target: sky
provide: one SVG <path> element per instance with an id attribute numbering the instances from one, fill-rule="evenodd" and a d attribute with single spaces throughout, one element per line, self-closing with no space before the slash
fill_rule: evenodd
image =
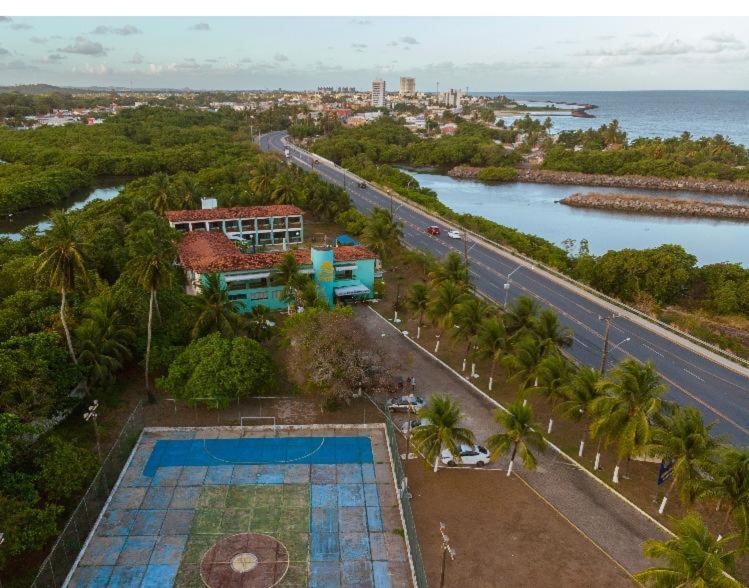
<path id="1" fill-rule="evenodd" d="M 13 17 L 0 17 L 0 85 L 44 83 L 67 86 L 109 86 L 143 88 L 241 89 L 312 89 L 321 85 L 370 87 L 372 79 L 383 77 L 390 89 L 397 89 L 399 75 L 415 76 L 418 91 L 467 87 L 472 91 L 603 90 L 749 90 L 749 18 L 625 17 L 416 17 Z"/>

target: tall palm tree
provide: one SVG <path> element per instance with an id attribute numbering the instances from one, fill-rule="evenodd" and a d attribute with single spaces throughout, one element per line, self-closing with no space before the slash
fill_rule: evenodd
<path id="1" fill-rule="evenodd" d="M 299 264 L 294 254 L 290 252 L 283 256 L 281 262 L 277 267 L 273 275 L 273 280 L 275 283 L 283 286 L 282 298 L 287 304 L 287 311 L 290 315 L 292 311 L 292 305 L 299 305 L 300 300 L 299 296 L 302 289 L 308 280 L 308 276 L 301 273 Z"/>
<path id="2" fill-rule="evenodd" d="M 249 314 L 247 323 L 248 335 L 255 340 L 262 341 L 269 338 L 271 325 L 270 318 L 270 308 L 261 304 L 253 306 Z"/>
<path id="3" fill-rule="evenodd" d="M 537 385 L 532 388 L 532 391 L 545 398 L 551 405 L 551 412 L 548 423 L 547 434 L 551 434 L 553 423 L 553 415 L 557 404 L 563 397 L 563 389 L 569 383 L 573 370 L 569 362 L 559 353 L 555 351 L 543 359 L 539 365 L 537 371 L 538 381 Z"/>
<path id="4" fill-rule="evenodd" d="M 670 494 L 676 486 L 680 487 L 682 500 L 690 504 L 694 501 L 703 478 L 703 472 L 709 470 L 720 442 L 710 434 L 715 423 L 705 424 L 700 412 L 692 407 L 677 407 L 671 415 L 656 414 L 654 420 L 656 425 L 651 434 L 650 452 L 666 460 L 673 460 L 673 467 L 670 484 L 659 508 L 659 513 L 663 512 Z"/>
<path id="5" fill-rule="evenodd" d="M 619 465 L 622 459 L 629 459 L 636 453 L 645 451 L 651 440 L 651 420 L 660 410 L 663 404 L 662 397 L 666 390 L 652 362 L 643 364 L 634 359 L 627 359 L 620 363 L 610 372 L 609 377 L 604 385 L 604 394 L 592 402 L 591 407 L 596 416 L 591 428 L 592 435 L 597 439 L 602 434 L 607 440 L 616 439 L 618 460 L 614 469 L 613 482 L 619 483 Z"/>
<path id="6" fill-rule="evenodd" d="M 171 208 L 173 199 L 171 178 L 166 174 L 161 172 L 153 175 L 153 191 L 151 197 L 151 209 L 159 215 L 162 215 Z"/>
<path id="7" fill-rule="evenodd" d="M 362 241 L 375 253 L 383 260 L 389 259 L 399 244 L 403 234 L 401 221 L 395 221 L 389 211 L 381 208 L 375 208 L 367 222 L 361 235 Z"/>
<path id="8" fill-rule="evenodd" d="M 434 284 L 439 284 L 446 281 L 450 281 L 461 285 L 464 287 L 468 287 L 470 280 L 468 269 L 463 257 L 456 251 L 450 251 L 443 261 L 437 264 L 430 274 L 430 278 Z"/>
<path id="9" fill-rule="evenodd" d="M 566 348 L 571 346 L 573 342 L 573 331 L 568 327 L 562 327 L 559 322 L 557 314 L 551 308 L 546 308 L 540 314 L 534 322 L 532 329 L 538 338 L 546 355 L 555 351 L 559 348 Z"/>
<path id="10" fill-rule="evenodd" d="M 412 285 L 406 298 L 406 307 L 417 315 L 417 334 L 416 338 L 419 339 L 424 320 L 424 316 L 427 311 L 429 303 L 429 289 L 427 285 L 423 283 L 417 283 Z"/>
<path id="11" fill-rule="evenodd" d="M 527 296 L 520 296 L 510 306 L 504 316 L 504 322 L 508 335 L 515 338 L 519 338 L 526 334 L 533 326 L 536 318 L 540 312 L 540 308 L 537 302 L 533 299 Z"/>
<path id="12" fill-rule="evenodd" d="M 697 498 L 710 498 L 717 499 L 726 509 L 725 519 L 723 523 L 724 528 L 728 525 L 729 519 L 733 516 L 739 523 L 742 533 L 746 535 L 746 523 L 749 519 L 749 449 L 727 446 L 721 453 L 720 457 L 710 470 L 710 477 L 703 481 L 697 493 Z"/>
<path id="13" fill-rule="evenodd" d="M 494 414 L 496 423 L 504 430 L 493 435 L 487 440 L 487 446 L 491 451 L 494 458 L 510 451 L 510 460 L 508 465 L 507 476 L 512 474 L 515 459 L 518 453 L 525 468 L 529 470 L 534 470 L 537 464 L 537 460 L 532 450 L 536 450 L 542 453 L 545 452 L 546 446 L 544 436 L 539 430 L 539 424 L 533 421 L 533 412 L 531 406 L 517 401 L 508 406 L 506 412 L 500 409 L 496 409 Z"/>
<path id="14" fill-rule="evenodd" d="M 299 292 L 299 299 L 303 308 L 328 308 L 328 304 L 321 294 L 320 290 L 316 283 L 311 279 L 307 279 Z"/>
<path id="15" fill-rule="evenodd" d="M 177 206 L 182 209 L 195 209 L 200 207 L 201 193 L 191 176 L 184 176 L 180 178 L 177 188 L 178 191 Z"/>
<path id="16" fill-rule="evenodd" d="M 271 195 L 271 201 L 277 204 L 297 204 L 300 195 L 296 178 L 288 172 L 284 172 L 276 177 L 273 181 Z"/>
<path id="17" fill-rule="evenodd" d="M 448 281 L 440 284 L 432 291 L 427 311 L 428 316 L 438 329 L 436 346 L 434 352 L 437 353 L 439 349 L 441 335 L 446 332 L 452 329 L 455 324 L 455 314 L 459 306 L 467 298 L 461 286 L 453 282 Z"/>
<path id="18" fill-rule="evenodd" d="M 267 158 L 263 158 L 256 164 L 250 172 L 249 186 L 255 195 L 268 199 L 273 188 L 273 183 L 278 171 L 278 166 L 276 162 Z"/>
<path id="19" fill-rule="evenodd" d="M 127 243 L 131 258 L 126 266 L 126 271 L 132 275 L 149 293 L 149 305 L 147 327 L 147 336 L 145 362 L 144 368 L 145 384 L 149 402 L 156 402 L 151 388 L 149 375 L 153 320 L 153 313 L 158 290 L 170 284 L 173 276 L 173 263 L 177 253 L 176 248 L 174 231 L 156 222 L 151 221 L 153 226 L 143 228 L 129 235 Z"/>
<path id="20" fill-rule="evenodd" d="M 37 271 L 46 277 L 51 288 L 57 289 L 60 293 L 61 299 L 59 314 L 66 339 L 69 353 L 74 363 L 78 363 L 66 317 L 67 303 L 67 294 L 75 289 L 77 280 L 86 281 L 87 276 L 85 264 L 86 254 L 86 245 L 79 240 L 77 232 L 77 222 L 63 211 L 52 212 L 49 218 L 50 226 L 42 240 L 44 248 L 38 259 Z"/>
<path id="21" fill-rule="evenodd" d="M 89 368 L 89 382 L 94 386 L 106 386 L 111 384 L 114 376 L 131 357 L 131 350 L 135 337 L 133 329 L 125 324 L 121 314 L 111 296 L 105 295 L 90 299 L 84 312 L 84 319 L 75 331 L 80 363 Z"/>
<path id="22" fill-rule="evenodd" d="M 528 334 L 514 344 L 512 355 L 508 355 L 504 360 L 505 366 L 512 375 L 510 379 L 519 383 L 519 392 L 522 393 L 528 387 L 538 385 L 538 370 L 540 365 L 544 358 L 543 349 L 539 340 L 531 334 Z"/>
<path id="23" fill-rule="evenodd" d="M 455 316 L 456 322 L 455 333 L 457 337 L 466 341 L 465 361 L 466 363 L 472 354 L 471 350 L 475 345 L 477 336 L 483 322 L 489 315 L 491 311 L 491 307 L 481 299 L 471 296 L 459 305 L 456 311 Z M 475 374 L 475 364 L 472 364 L 471 375 Z"/>
<path id="24" fill-rule="evenodd" d="M 219 274 L 214 273 L 203 276 L 203 282 L 197 296 L 193 297 L 191 301 L 196 311 L 196 317 L 191 334 L 192 339 L 194 340 L 214 332 L 218 332 L 227 337 L 235 335 L 240 323 L 243 306 L 240 301 L 230 299 L 228 291 Z"/>
<path id="25" fill-rule="evenodd" d="M 489 382 L 489 390 L 492 390 L 496 364 L 510 353 L 510 343 L 503 322 L 499 319 L 495 317 L 485 318 L 478 332 L 477 342 L 479 349 L 479 356 L 490 359 L 491 363 Z"/>
<path id="26" fill-rule="evenodd" d="M 427 424 L 415 428 L 412 435 L 413 442 L 429 463 L 433 463 L 434 472 L 437 472 L 442 449 L 448 449 L 454 457 L 460 455 L 459 444 L 472 444 L 474 440 L 474 435 L 469 429 L 459 426 L 463 417 L 458 404 L 447 395 L 435 395 L 430 399 L 428 404 L 417 413 L 419 417 L 426 420 Z"/>
<path id="27" fill-rule="evenodd" d="M 563 399 L 557 407 L 558 412 L 575 423 L 585 419 L 589 421 L 584 434 L 580 442 L 578 456 L 582 457 L 586 437 L 590 435 L 590 420 L 592 416 L 591 406 L 594 400 L 602 394 L 602 376 L 598 370 L 585 365 L 575 372 L 569 381 L 562 389 Z M 599 455 L 600 445 L 595 455 Z M 596 462 L 601 458 L 597 457 Z"/>
<path id="28" fill-rule="evenodd" d="M 742 584 L 727 575 L 733 571 L 737 555 L 742 551 L 731 546 L 737 537 L 729 536 L 718 539 L 713 536 L 697 514 L 691 512 L 676 522 L 674 529 L 676 536 L 665 541 L 649 540 L 644 543 L 643 552 L 648 557 L 662 564 L 642 571 L 633 576 L 639 583 L 650 588 L 741 588 Z"/>

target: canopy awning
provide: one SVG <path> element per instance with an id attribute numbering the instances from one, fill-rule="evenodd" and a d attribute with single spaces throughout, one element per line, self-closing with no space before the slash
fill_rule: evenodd
<path id="1" fill-rule="evenodd" d="M 334 266 L 336 271 L 343 271 L 354 270 L 358 269 L 356 264 L 349 264 L 347 265 L 338 265 Z"/>
<path id="2" fill-rule="evenodd" d="M 232 282 L 267 278 L 270 276 L 270 272 L 262 272 L 260 273 L 250 273 L 242 274 L 224 275 L 225 282 Z"/>
<path id="3" fill-rule="evenodd" d="M 361 284 L 352 285 L 339 287 L 334 288 L 335 296 L 344 296 L 360 294 L 367 294 L 371 291 L 367 287 Z"/>

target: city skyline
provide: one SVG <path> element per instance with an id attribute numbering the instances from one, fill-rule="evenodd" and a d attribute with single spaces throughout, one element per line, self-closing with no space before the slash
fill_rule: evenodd
<path id="1" fill-rule="evenodd" d="M 749 91 L 749 77 L 741 74 L 749 63 L 749 29 L 746 18 L 654 18 L 440 17 L 436 18 L 366 17 L 0 17 L 0 85 L 47 83 L 68 86 L 109 86 L 147 88 L 239 89 L 312 89 L 322 86 L 354 86 L 366 92 L 374 79 L 383 79 L 391 90 L 397 90 L 400 76 L 415 77 L 417 91 L 435 91 L 438 81 L 441 88 L 460 88 L 481 91 L 724 89 Z"/>

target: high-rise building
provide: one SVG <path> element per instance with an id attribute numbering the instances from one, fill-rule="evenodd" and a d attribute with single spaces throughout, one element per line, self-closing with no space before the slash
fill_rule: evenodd
<path id="1" fill-rule="evenodd" d="M 415 87 L 415 78 L 411 77 L 400 77 L 400 88 L 399 92 L 400 96 L 405 97 L 409 97 L 414 96 L 416 92 Z"/>
<path id="2" fill-rule="evenodd" d="M 460 108 L 463 96 L 462 90 L 458 89 L 450 89 L 449 91 L 441 93 L 439 96 L 439 103 L 449 108 Z"/>
<path id="3" fill-rule="evenodd" d="M 375 107 L 381 108 L 386 106 L 385 96 L 386 94 L 386 81 L 379 79 L 381 80 L 375 80 L 372 82 L 372 86 L 371 105 Z"/>

